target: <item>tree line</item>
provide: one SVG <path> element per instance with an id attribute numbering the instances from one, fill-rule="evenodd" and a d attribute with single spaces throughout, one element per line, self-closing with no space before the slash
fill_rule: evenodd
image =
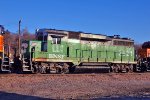
<path id="1" fill-rule="evenodd" d="M 10 30 L 5 30 L 3 35 L 4 37 L 4 43 L 5 49 L 4 47 L 5 51 L 4 49 L 5 53 L 8 53 L 8 47 L 10 48 L 9 52 L 10 50 L 10 57 L 12 58 L 17 55 L 14 54 L 18 54 L 18 48 L 19 50 L 18 46 L 19 36 L 18 32 L 14 33 L 9 31 Z M 21 33 L 20 38 L 21 36 L 21 41 L 28 40 L 34 40 L 35 38 L 35 34 L 29 32 L 27 28 L 24 29 L 20 31 L 22 32 L 19 33 Z"/>

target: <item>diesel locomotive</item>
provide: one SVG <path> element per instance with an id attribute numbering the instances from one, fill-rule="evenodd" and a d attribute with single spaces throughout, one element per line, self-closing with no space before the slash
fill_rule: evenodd
<path id="1" fill-rule="evenodd" d="M 127 72 L 135 70 L 137 70 L 137 61 L 135 61 L 135 57 L 134 42 L 132 39 L 128 38 L 121 38 L 119 35 L 109 36 L 104 35 L 100 34 L 87 33 L 79 31 L 80 32 L 72 31 L 61 30 L 51 29 L 39 29 L 37 30 L 36 31 L 36 40 L 24 41 L 22 41 L 22 46 L 21 44 L 22 50 L 21 49 L 22 55 L 22 69 L 25 73 L 27 71 L 37 73 L 35 72 L 46 73 L 66 73 L 73 72 L 77 69 L 83 69 L 85 68 L 92 69 L 96 68 L 101 69 L 105 69 L 109 71 L 116 72 Z"/>

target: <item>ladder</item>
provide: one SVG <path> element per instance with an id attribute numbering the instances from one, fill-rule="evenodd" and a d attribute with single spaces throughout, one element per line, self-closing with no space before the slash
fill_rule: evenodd
<path id="1" fill-rule="evenodd" d="M 9 55 L 9 50 L 10 48 L 8 46 L 8 56 L 5 55 L 4 52 L 5 54 L 4 47 L 3 45 L 3 53 L 2 51 L 3 55 L 2 53 L 1 65 L 0 70 L 2 72 L 11 72 L 10 69 L 10 58 L 8 57 Z"/>
<path id="2" fill-rule="evenodd" d="M 30 58 L 26 58 L 24 55 L 24 52 L 22 55 L 22 71 L 25 72 L 31 72 L 32 73 L 33 72 L 32 65 L 31 56 Z"/>
<path id="3" fill-rule="evenodd" d="M 30 65 L 30 61 L 29 63 L 28 59 L 23 57 L 22 60 L 22 64 L 23 72 L 28 72 L 32 71 Z"/>
<path id="4" fill-rule="evenodd" d="M 6 56 L 2 58 L 1 68 L 0 71 L 3 72 L 10 72 L 10 64 L 9 57 Z"/>

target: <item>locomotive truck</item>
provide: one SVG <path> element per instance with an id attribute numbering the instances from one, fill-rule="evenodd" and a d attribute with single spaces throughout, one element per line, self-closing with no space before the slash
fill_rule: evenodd
<path id="1" fill-rule="evenodd" d="M 129 38 L 122 38 L 118 35 L 110 36 L 108 36 L 100 34 L 87 33 L 79 31 L 80 32 L 72 31 L 61 30 L 51 29 L 40 29 L 36 31 L 36 40 L 24 41 L 22 41 L 22 67 L 24 72 L 28 71 L 30 72 L 51 73 L 66 73 L 73 72 L 77 69 L 83 69 L 85 68 L 92 69 L 96 68 L 101 69 L 105 69 L 109 71 L 116 72 L 125 72 L 134 71 L 132 70 L 137 68 L 135 67 L 137 63 L 135 60 L 134 41 Z"/>

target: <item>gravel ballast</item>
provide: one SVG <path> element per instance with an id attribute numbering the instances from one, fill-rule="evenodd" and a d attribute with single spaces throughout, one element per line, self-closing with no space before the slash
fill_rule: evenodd
<path id="1" fill-rule="evenodd" d="M 25 97 L 21 99 L 24 99 L 28 97 L 26 96 L 30 96 L 31 100 L 35 100 L 43 98 L 56 99 L 90 99 L 107 97 L 126 96 L 133 96 L 146 95 L 150 95 L 150 73 L 104 73 L 102 74 L 0 74 L 0 88 L 1 94 L 0 92 L 0 97 L 2 97 L 6 100 L 6 99 L 4 95 L 8 94 L 11 95 L 13 94 L 12 93 L 21 97 Z M 9 96 L 14 100 L 19 97 L 13 95 L 13 96 Z"/>

